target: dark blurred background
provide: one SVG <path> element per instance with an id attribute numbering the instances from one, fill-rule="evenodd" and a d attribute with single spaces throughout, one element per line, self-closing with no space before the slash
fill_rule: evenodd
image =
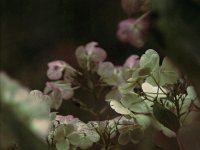
<path id="1" fill-rule="evenodd" d="M 116 64 L 122 64 L 128 55 L 133 54 L 142 54 L 146 49 L 145 45 L 142 49 L 137 49 L 128 44 L 119 42 L 116 36 L 117 26 L 120 21 L 127 18 L 126 14 L 122 11 L 120 0 L 52 0 L 1 0 L 1 10 L 2 14 L 1 21 L 1 58 L 0 63 L 1 65 L 0 70 L 3 70 L 13 77 L 32 89 L 38 89 L 42 90 L 47 80 L 46 76 L 47 64 L 50 61 L 60 59 L 65 61 L 75 66 L 75 61 L 74 52 L 77 46 L 92 41 L 97 41 L 101 47 L 107 51 L 109 60 Z"/>

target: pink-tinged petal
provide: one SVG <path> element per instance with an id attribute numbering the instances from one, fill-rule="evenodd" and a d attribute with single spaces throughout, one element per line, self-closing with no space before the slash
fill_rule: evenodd
<path id="1" fill-rule="evenodd" d="M 129 19 L 123 21 L 119 23 L 117 34 L 117 37 L 123 42 L 127 42 L 136 47 L 138 47 L 138 48 L 143 46 L 146 40 L 146 36 L 148 27 L 148 24 L 146 20 L 145 19 L 139 20 L 139 21 L 133 18 L 129 18 Z"/>
<path id="2" fill-rule="evenodd" d="M 132 55 L 130 56 L 129 56 L 126 60 L 124 64 L 124 66 L 126 66 L 130 68 L 133 68 L 137 63 L 138 65 L 139 60 L 139 56 L 137 55 Z"/>
<path id="3" fill-rule="evenodd" d="M 130 32 L 131 32 L 131 28 L 135 21 L 135 19 L 131 18 L 129 18 L 129 19 L 121 21 L 118 26 L 118 28 L 117 35 L 120 40 L 124 42 L 126 42 L 128 40 Z"/>
<path id="4" fill-rule="evenodd" d="M 44 93 L 49 95 L 51 97 L 52 101 L 51 108 L 56 109 L 56 110 L 61 106 L 62 102 L 62 98 L 61 91 L 57 88 L 53 82 L 48 82 L 47 81 L 46 86 L 44 90 Z"/>
<path id="5" fill-rule="evenodd" d="M 74 117 L 75 116 L 70 115 L 64 116 L 60 115 L 56 115 L 56 119 L 55 120 L 62 122 L 60 123 L 69 124 L 75 124 L 80 121 L 79 119 Z"/>
<path id="6" fill-rule="evenodd" d="M 96 42 L 91 42 L 87 44 L 85 45 L 87 46 L 80 46 L 76 49 L 76 53 L 75 53 L 77 61 L 80 67 L 84 69 L 92 71 L 96 71 L 96 69 L 98 65 L 98 63 L 104 61 L 106 59 L 107 55 L 105 50 L 99 47 L 97 47 L 98 43 Z"/>
<path id="7" fill-rule="evenodd" d="M 107 55 L 105 51 L 106 50 L 101 49 L 103 48 L 98 47 L 97 48 L 98 44 L 97 42 L 91 42 L 89 43 L 85 46 L 86 52 L 87 50 L 88 55 L 92 57 L 92 60 L 97 61 L 104 61 L 106 59 Z"/>
<path id="8" fill-rule="evenodd" d="M 94 51 L 98 44 L 97 42 L 89 42 L 91 43 L 87 43 L 85 47 L 86 52 L 87 50 L 88 55 L 91 55 Z"/>
<path id="9" fill-rule="evenodd" d="M 64 61 L 58 60 L 57 61 L 53 61 L 49 63 L 48 62 L 48 67 L 47 74 L 48 78 L 52 80 L 57 80 L 61 78 L 62 77 L 62 73 L 66 66 L 66 63 Z"/>
<path id="10" fill-rule="evenodd" d="M 46 83 L 46 87 L 44 91 L 44 93 L 47 93 L 45 94 L 53 92 L 55 93 L 56 92 L 57 94 L 58 90 L 60 92 L 62 97 L 64 100 L 69 100 L 72 96 L 73 98 L 74 92 L 74 91 L 71 86 L 71 83 L 70 83 L 63 81 L 59 80 L 61 81 L 52 82 L 48 82 Z"/>

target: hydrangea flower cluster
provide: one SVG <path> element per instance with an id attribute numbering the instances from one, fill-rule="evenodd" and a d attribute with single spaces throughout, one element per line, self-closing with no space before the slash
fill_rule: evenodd
<path id="1" fill-rule="evenodd" d="M 106 52 L 102 48 L 98 47 L 96 42 L 91 42 L 83 46 L 79 46 L 75 53 L 79 68 L 75 69 L 65 62 L 61 61 L 54 61 L 49 63 L 49 68 L 47 72 L 47 76 L 54 81 L 48 82 L 45 89 L 45 94 L 49 94 L 50 98 L 54 99 L 51 107 L 57 109 L 61 106 L 63 100 L 76 101 L 80 107 L 94 115 L 98 118 L 106 108 L 103 108 L 99 111 L 95 111 L 81 100 L 75 98 L 77 91 L 82 88 L 87 88 L 91 91 L 97 88 L 109 88 L 103 96 L 103 98 L 108 105 L 121 116 L 111 118 L 103 121 L 97 120 L 85 123 L 71 116 L 55 116 L 50 134 L 51 143 L 57 147 L 64 145 L 69 148 L 70 146 L 74 148 L 81 147 L 79 148 L 85 149 L 98 144 L 105 145 L 102 147 L 111 147 L 115 145 L 111 141 L 108 145 L 105 141 L 118 138 L 118 145 L 127 145 L 129 142 L 136 143 L 140 141 L 144 135 L 144 131 L 149 127 L 152 126 L 157 130 L 163 132 L 163 134 L 169 137 L 176 137 L 179 129 L 187 123 L 187 117 L 191 112 L 193 106 L 197 101 L 196 95 L 192 86 L 188 84 L 185 78 L 181 78 L 180 73 L 173 65 L 168 58 L 164 58 L 161 63 L 158 53 L 151 49 L 147 50 L 140 58 L 136 55 L 131 55 L 122 66 L 116 66 L 106 60 Z M 78 78 L 84 78 L 86 76 L 88 80 L 83 82 Z M 98 102 L 98 99 L 92 99 L 97 102 Z M 97 91 L 97 95 L 102 94 Z M 60 95 L 57 97 L 54 95 Z"/>
<path id="2" fill-rule="evenodd" d="M 98 148 L 111 149 L 121 148 L 129 143 L 135 144 L 143 140 L 146 130 L 150 127 L 162 132 L 166 137 L 178 137 L 180 128 L 192 122 L 196 112 L 199 108 L 199 104 L 194 90 L 187 80 L 174 66 L 166 56 L 161 62 L 157 52 L 151 49 L 147 50 L 141 57 L 132 54 L 121 66 L 117 66 L 106 60 L 106 51 L 98 46 L 97 42 L 91 42 L 83 46 L 79 46 L 76 50 L 75 54 L 79 67 L 74 68 L 64 61 L 59 60 L 53 61 L 48 64 L 47 76 L 51 81 L 47 82 L 43 92 L 36 90 L 30 91 L 22 87 L 1 72 L 0 79 L 3 84 L 1 93 L 3 104 L 12 108 L 20 120 L 25 122 L 26 126 L 33 132 L 46 142 L 49 147 L 57 150 Z M 59 114 L 59 108 L 63 105 L 63 100 L 66 102 L 72 102 L 87 114 L 90 113 L 97 120 L 92 120 L 87 123 L 69 114 L 63 116 Z M 88 102 L 83 100 L 84 95 L 93 95 L 88 99 Z M 90 105 L 89 99 L 97 104 L 99 105 Z M 107 112 L 112 112 L 110 116 Z"/>

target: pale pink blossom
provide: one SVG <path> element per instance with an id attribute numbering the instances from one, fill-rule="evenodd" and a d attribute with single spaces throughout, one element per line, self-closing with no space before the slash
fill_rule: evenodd
<path id="1" fill-rule="evenodd" d="M 48 78 L 52 80 L 57 80 L 61 78 L 62 77 L 62 73 L 66 66 L 66 63 L 65 62 L 60 60 L 55 60 L 57 61 L 53 61 L 49 63 L 48 62 L 48 67 L 47 74 Z"/>
<path id="2" fill-rule="evenodd" d="M 148 25 L 147 26 L 147 21 L 143 19 L 142 20 L 138 20 L 133 18 L 129 18 L 129 19 L 124 20 L 120 22 L 118 26 L 117 36 L 121 42 L 127 42 L 136 47 L 138 47 L 138 48 L 143 46 L 145 42 L 146 38 L 145 38 L 147 33 L 147 29 Z"/>

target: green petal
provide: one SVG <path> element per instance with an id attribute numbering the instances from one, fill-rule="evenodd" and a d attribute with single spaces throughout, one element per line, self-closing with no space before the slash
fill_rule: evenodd
<path id="1" fill-rule="evenodd" d="M 58 141 L 56 144 L 56 146 L 57 150 L 69 150 L 70 146 L 70 144 L 68 140 L 63 140 L 65 139 Z"/>

